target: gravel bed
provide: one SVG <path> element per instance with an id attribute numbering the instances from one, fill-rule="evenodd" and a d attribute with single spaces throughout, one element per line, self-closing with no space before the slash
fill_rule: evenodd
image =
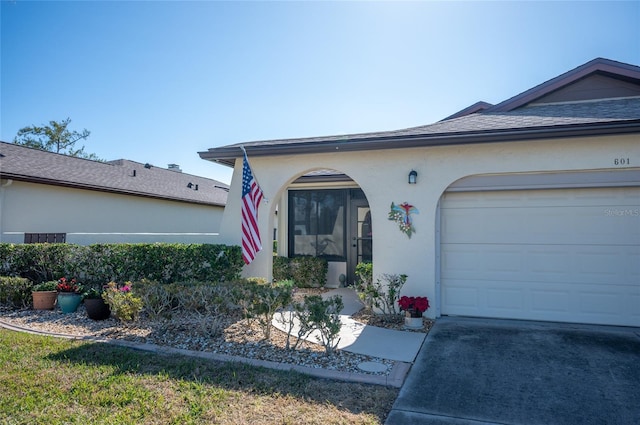
<path id="1" fill-rule="evenodd" d="M 122 323 L 113 318 L 101 321 L 95 321 L 88 318 L 82 304 L 76 313 L 64 314 L 58 310 L 48 311 L 26 309 L 22 310 L 11 310 L 0 307 L 0 320 L 10 324 L 35 330 L 78 336 L 91 336 L 118 339 L 167 346 L 189 350 L 210 352 L 316 368 L 374 375 L 386 375 L 391 371 L 394 361 L 337 350 L 333 355 L 326 355 L 323 346 L 306 341 L 302 341 L 296 350 L 285 350 L 286 334 L 273 327 L 269 341 L 264 341 L 262 330 L 256 322 L 238 318 L 205 316 L 199 315 L 176 315 L 170 320 L 153 320 L 143 317 L 135 323 Z M 377 362 L 387 366 L 386 370 L 381 372 L 366 372 L 357 367 L 364 362 Z"/>

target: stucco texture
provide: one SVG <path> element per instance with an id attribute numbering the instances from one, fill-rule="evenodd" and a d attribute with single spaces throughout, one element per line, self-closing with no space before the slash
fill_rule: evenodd
<path id="1" fill-rule="evenodd" d="M 320 169 L 333 169 L 344 173 L 353 179 L 365 193 L 372 211 L 374 275 L 403 273 L 409 275 L 403 292 L 418 296 L 427 296 L 437 304 L 439 297 L 437 284 L 438 258 L 438 203 L 443 193 L 452 183 L 467 176 L 491 174 L 534 173 L 577 171 L 600 171 L 618 169 L 614 164 L 614 158 L 630 158 L 629 169 L 640 164 L 640 146 L 635 135 L 490 143 L 467 145 L 345 152 L 325 154 L 249 157 L 254 174 L 258 180 L 267 200 L 262 203 L 259 210 L 259 223 L 264 248 L 253 263 L 245 268 L 244 275 L 271 278 L 272 257 L 270 242 L 276 219 L 275 211 L 279 201 L 293 180 L 309 172 Z M 240 230 L 240 190 L 242 163 L 239 158 L 236 163 L 227 205 L 221 226 L 221 240 L 227 243 L 239 244 Z M 387 217 L 391 202 L 400 203 L 405 201 L 415 206 L 420 213 L 413 216 L 415 232 L 410 239 Z M 407 175 L 412 169 L 418 172 L 417 185 L 407 184 Z M 280 235 L 286 240 L 286 226 L 279 226 Z M 438 314 L 437 306 L 426 313 L 432 317 Z M 279 218 L 286 216 L 286 207 L 278 211 Z"/>

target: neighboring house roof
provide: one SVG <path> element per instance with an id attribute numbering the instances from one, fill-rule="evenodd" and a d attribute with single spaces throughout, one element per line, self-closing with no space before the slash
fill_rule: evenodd
<path id="1" fill-rule="evenodd" d="M 196 176 L 123 159 L 109 162 L 102 162 L 67 156 L 0 141 L 0 177 L 13 180 L 99 191 L 199 204 L 222 206 L 226 204 L 229 186 L 216 180 Z"/>
<path id="2" fill-rule="evenodd" d="M 434 124 L 392 131 L 320 137 L 249 142 L 214 148 L 199 153 L 201 158 L 233 166 L 236 158 L 241 156 L 241 146 L 245 147 L 250 155 L 267 155 L 332 152 L 401 148 L 440 145 L 482 143 L 562 137 L 591 136 L 606 134 L 640 133 L 640 67 L 604 59 L 598 58 L 494 106 L 484 102 L 479 102 Z"/>

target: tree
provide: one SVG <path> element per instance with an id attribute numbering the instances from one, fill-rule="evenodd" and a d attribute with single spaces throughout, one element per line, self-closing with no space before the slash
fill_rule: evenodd
<path id="1" fill-rule="evenodd" d="M 78 141 L 87 139 L 91 132 L 85 129 L 81 132 L 75 131 L 71 131 L 67 128 L 71 122 L 70 118 L 59 122 L 55 121 L 50 121 L 48 125 L 24 127 L 18 131 L 17 135 L 14 139 L 14 143 L 36 149 L 77 157 L 95 160 L 100 160 L 94 153 L 86 154 L 84 145 L 80 149 L 75 149 L 75 145 Z"/>

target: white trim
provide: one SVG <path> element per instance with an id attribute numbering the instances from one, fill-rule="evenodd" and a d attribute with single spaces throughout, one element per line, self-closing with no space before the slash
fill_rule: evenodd
<path id="1" fill-rule="evenodd" d="M 141 232 L 107 232 L 103 233 L 87 232 L 67 232 L 66 235 L 132 235 L 138 235 L 153 236 L 157 235 L 162 236 L 219 236 L 219 233 L 163 233 Z M 20 235 L 26 233 L 35 233 L 33 232 L 3 232 L 3 234 L 10 235 Z M 45 232 L 34 232 L 37 233 L 47 233 Z"/>
<path id="2" fill-rule="evenodd" d="M 436 318 L 441 316 L 441 198 L 440 198 L 437 204 L 435 214 L 435 285 L 434 298 L 435 316 Z"/>
<path id="3" fill-rule="evenodd" d="M 462 178 L 451 184 L 445 191 L 449 192 L 478 191 L 511 190 L 534 189 L 577 188 L 613 187 L 627 187 L 640 186 L 640 168 L 593 171 L 536 173 L 519 173 L 474 175 Z"/>

